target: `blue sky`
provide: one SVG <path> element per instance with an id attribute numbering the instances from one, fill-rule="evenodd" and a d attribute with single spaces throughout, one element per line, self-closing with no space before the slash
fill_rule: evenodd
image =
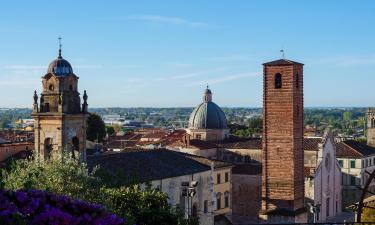
<path id="1" fill-rule="evenodd" d="M 60 34 L 63 39 L 63 57 L 72 63 L 74 72 L 80 77 L 79 82 L 80 91 L 87 89 L 90 107 L 118 107 L 152 106 L 156 107 L 195 106 L 200 102 L 205 84 L 209 84 L 214 94 L 213 98 L 216 103 L 222 106 L 258 107 L 262 105 L 262 63 L 280 58 L 280 49 L 285 49 L 286 58 L 304 63 L 305 106 L 375 106 L 374 84 L 375 80 L 375 1 L 354 1 L 339 0 L 325 1 L 246 1 L 192 1 L 145 1 L 72 1 L 15 1 L 1 2 L 0 14 L 0 107 L 31 107 L 33 90 L 41 91 L 41 78 L 46 72 L 48 64 L 57 56 L 58 44 L 57 38 Z"/>

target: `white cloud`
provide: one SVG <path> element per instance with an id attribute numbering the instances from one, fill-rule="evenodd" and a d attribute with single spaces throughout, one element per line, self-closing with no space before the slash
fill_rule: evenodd
<path id="1" fill-rule="evenodd" d="M 171 17 L 156 15 L 132 15 L 134 16 L 129 16 L 128 19 L 133 20 L 145 21 L 149 22 L 160 23 L 169 24 L 186 26 L 195 27 L 205 27 L 209 25 L 207 23 L 191 21 L 182 18 L 176 17 Z"/>
<path id="2" fill-rule="evenodd" d="M 336 56 L 330 57 L 314 60 L 313 60 L 308 64 L 329 64 L 335 66 L 341 67 L 358 66 L 371 65 L 375 65 L 375 54 L 371 54 L 373 55 L 363 56 L 346 55 L 340 56 Z"/>
<path id="3" fill-rule="evenodd" d="M 190 73 L 177 75 L 171 76 L 170 75 L 169 79 L 181 80 L 179 79 L 186 79 L 194 77 L 206 75 L 214 73 L 218 73 L 229 69 L 232 67 L 222 67 L 218 68 L 215 68 L 215 69 L 199 71 Z"/>
<path id="4" fill-rule="evenodd" d="M 240 55 L 230 55 L 228 56 L 218 56 L 207 58 L 208 61 L 219 62 L 226 62 L 243 61 L 249 61 L 253 59 L 252 57 Z"/>
<path id="5" fill-rule="evenodd" d="M 210 84 L 208 85 L 220 83 L 228 81 L 236 80 L 244 78 L 254 77 L 262 75 L 261 74 L 261 72 L 249 72 L 245 73 L 240 73 L 226 76 L 215 78 L 197 81 L 198 82 L 193 82 L 186 85 L 187 86 L 200 86 L 208 84 Z"/>

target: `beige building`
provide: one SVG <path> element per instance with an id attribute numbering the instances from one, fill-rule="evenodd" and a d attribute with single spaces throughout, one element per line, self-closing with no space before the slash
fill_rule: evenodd
<path id="1" fill-rule="evenodd" d="M 5 160 L 11 156 L 15 155 L 18 153 L 25 151 L 29 151 L 33 150 L 34 146 L 34 144 L 30 142 L 1 142 L 0 140 L 0 162 L 4 161 Z"/>
<path id="2" fill-rule="evenodd" d="M 36 90 L 34 94 L 34 100 L 32 116 L 35 121 L 34 127 L 35 131 L 35 151 L 41 158 L 46 159 L 55 154 L 58 155 L 64 152 L 70 153 L 74 157 L 78 158 L 84 162 L 86 158 L 86 121 L 88 114 L 87 96 L 85 91 L 83 97 L 83 104 L 81 105 L 80 93 L 78 91 L 78 77 L 73 73 L 73 69 L 68 61 L 62 58 L 60 44 L 59 54 L 57 58 L 50 63 L 46 74 L 42 78 L 42 91 L 38 104 L 38 98 Z"/>

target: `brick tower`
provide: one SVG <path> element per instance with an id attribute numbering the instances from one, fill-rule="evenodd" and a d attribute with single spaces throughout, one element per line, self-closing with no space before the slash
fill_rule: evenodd
<path id="1" fill-rule="evenodd" d="M 267 221 L 268 223 L 281 222 L 307 222 L 307 215 L 304 206 L 304 173 L 303 130 L 303 64 L 284 59 L 281 59 L 263 64 L 263 80 L 264 84 L 263 103 L 263 140 L 262 163 L 263 167 L 262 176 L 262 209 L 260 213 L 260 219 Z"/>
<path id="2" fill-rule="evenodd" d="M 70 153 L 74 158 L 78 158 L 82 161 L 86 161 L 86 121 L 88 114 L 87 96 L 85 91 L 83 97 L 83 104 L 81 105 L 80 95 L 78 91 L 78 77 L 73 73 L 73 69 L 68 61 L 62 58 L 61 53 L 61 43 L 58 58 L 52 61 L 49 66 L 47 73 L 42 78 L 42 91 L 38 105 L 38 97 L 36 91 L 34 93 L 34 100 L 32 116 L 35 120 L 34 130 L 35 128 L 35 152 L 43 159 L 47 159 L 53 155 L 61 154 L 64 152 Z"/>

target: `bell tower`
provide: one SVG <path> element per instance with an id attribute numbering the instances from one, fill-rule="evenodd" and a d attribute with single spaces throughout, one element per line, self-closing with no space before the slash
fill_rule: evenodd
<path id="1" fill-rule="evenodd" d="M 291 222 L 295 223 L 302 222 L 307 222 L 307 214 L 304 208 L 304 173 L 303 130 L 303 64 L 284 59 L 281 59 L 263 64 L 263 119 L 262 184 L 262 209 L 260 213 L 260 219 L 270 223 Z"/>
<path id="2" fill-rule="evenodd" d="M 47 73 L 42 78 L 42 92 L 38 101 L 38 96 L 36 90 L 34 93 L 34 101 L 32 115 L 35 121 L 34 129 L 35 143 L 35 152 L 43 159 L 49 159 L 52 155 L 61 154 L 64 152 L 69 153 L 75 158 L 79 158 L 81 162 L 86 160 L 86 121 L 88 114 L 87 94 L 85 90 L 83 97 L 83 104 L 81 105 L 80 93 L 78 91 L 78 77 L 74 74 L 70 63 L 62 57 L 61 52 L 61 42 L 57 59 L 53 60 L 49 65 Z"/>
<path id="3" fill-rule="evenodd" d="M 369 108 L 367 111 L 367 145 L 374 147 L 375 147 L 375 108 Z"/>

